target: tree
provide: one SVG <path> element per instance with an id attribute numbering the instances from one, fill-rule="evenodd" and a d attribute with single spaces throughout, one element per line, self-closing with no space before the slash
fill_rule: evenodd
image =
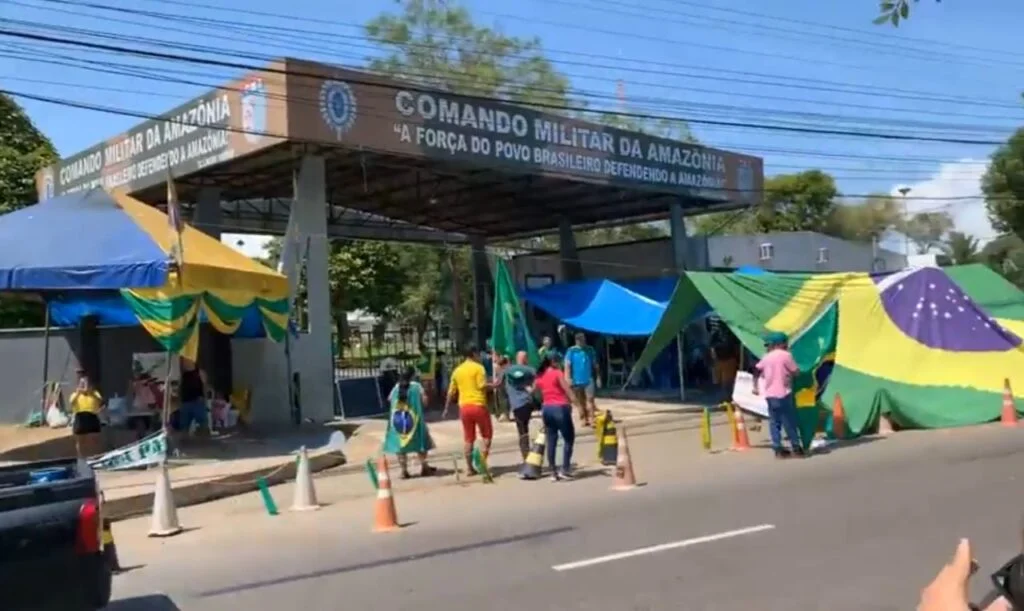
<path id="1" fill-rule="evenodd" d="M 765 180 L 763 202 L 748 213 L 737 217 L 734 213 L 715 213 L 702 216 L 694 221 L 696 233 L 708 234 L 717 232 L 734 233 L 757 233 L 799 231 L 813 231 L 824 232 L 833 221 L 838 193 L 833 176 L 815 169 L 793 174 L 776 175 Z"/>
<path id="2" fill-rule="evenodd" d="M 985 245 L 977 258 L 1020 288 L 1024 289 L 1024 241 L 1018 235 L 1008 234 L 996 238 Z"/>
<path id="3" fill-rule="evenodd" d="M 403 301 L 403 289 L 408 277 L 406 263 L 399 245 L 387 242 L 352 240 L 339 240 L 331 243 L 328 264 L 328 280 L 331 292 L 331 305 L 335 319 L 339 321 L 339 328 L 343 326 L 340 320 L 347 312 L 360 311 L 385 319 L 397 316 Z M 274 268 L 280 260 L 282 244 L 278 238 L 268 244 L 264 262 Z M 300 297 L 297 307 L 304 308 L 304 302 Z M 300 296 L 305 291 L 300 287 Z"/>
<path id="4" fill-rule="evenodd" d="M 644 222 L 608 227 L 580 230 L 573 232 L 577 247 L 593 247 L 626 242 L 631 242 L 655 239 L 668 236 L 668 232 L 663 222 Z M 559 248 L 559 237 L 555 235 L 545 235 L 514 241 L 500 245 L 508 248 L 528 250 L 555 250 Z"/>
<path id="5" fill-rule="evenodd" d="M 959 231 L 951 231 L 946 238 L 943 249 L 956 265 L 962 265 L 975 262 L 978 258 L 979 253 L 978 249 L 979 243 L 977 238 Z"/>
<path id="6" fill-rule="evenodd" d="M 569 81 L 543 54 L 539 39 L 535 37 L 527 39 L 509 36 L 495 29 L 476 24 L 467 9 L 445 0 L 404 0 L 401 14 L 383 14 L 370 21 L 364 28 L 368 37 L 385 50 L 385 57 L 371 57 L 368 64 L 372 70 L 448 92 L 498 98 L 520 104 L 538 103 L 567 106 Z"/>
<path id="7" fill-rule="evenodd" d="M 655 120 L 610 113 L 598 113 L 595 118 L 598 123 L 624 130 L 695 144 L 699 142 L 690 129 L 688 124 L 682 120 L 674 120 L 663 118 Z"/>
<path id="8" fill-rule="evenodd" d="M 53 145 L 33 124 L 26 114 L 14 100 L 0 92 L 0 214 L 11 212 L 38 201 L 34 176 L 38 170 L 57 161 L 58 156 Z M 0 296 L 0 328 L 43 326 L 44 321 L 44 310 L 39 304 Z"/>
<path id="9" fill-rule="evenodd" d="M 881 239 L 888 230 L 899 226 L 901 215 L 901 207 L 898 201 L 889 195 L 880 194 L 870 196 L 861 203 L 846 203 L 835 206 L 824 229 L 824 233 L 843 239 L 859 242 L 872 242 Z"/>
<path id="10" fill-rule="evenodd" d="M 386 13 L 374 18 L 365 27 L 366 35 L 384 50 L 384 54 L 370 57 L 368 63 L 372 70 L 432 88 L 459 94 L 496 98 L 523 105 L 537 104 L 568 106 L 570 82 L 544 55 L 538 38 L 520 38 L 507 35 L 496 29 L 475 23 L 467 9 L 445 0 L 404 0 L 399 14 Z M 469 252 L 463 248 L 449 250 L 432 245 L 406 245 L 401 248 L 404 273 L 407 280 L 401 305 L 397 309 L 398 318 L 422 332 L 433 322 L 452 318 L 458 341 L 469 316 L 472 288 Z"/>
<path id="11" fill-rule="evenodd" d="M 994 229 L 1002 233 L 1010 233 L 1024 237 L 1024 127 L 1016 131 L 1008 140 L 993 153 L 989 166 L 982 178 L 981 185 L 984 196 L 989 219 Z"/>
<path id="12" fill-rule="evenodd" d="M 902 222 L 899 228 L 901 232 L 909 238 L 915 245 L 919 254 L 925 254 L 936 248 L 941 248 L 943 244 L 943 239 L 949 231 L 953 229 L 955 223 L 947 212 L 919 212 Z"/>
<path id="13" fill-rule="evenodd" d="M 900 22 L 909 18 L 911 1 L 916 5 L 920 0 L 880 0 L 879 5 L 880 11 L 878 16 L 874 20 L 874 24 L 879 25 L 888 23 L 897 28 Z M 935 0 L 939 4 L 942 0 Z"/>

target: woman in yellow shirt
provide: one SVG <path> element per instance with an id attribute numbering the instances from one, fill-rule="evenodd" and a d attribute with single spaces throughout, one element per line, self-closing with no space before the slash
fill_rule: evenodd
<path id="1" fill-rule="evenodd" d="M 72 432 L 75 437 L 78 456 L 84 458 L 100 454 L 103 450 L 101 441 L 102 425 L 99 417 L 103 406 L 103 399 L 100 393 L 92 384 L 87 375 L 80 373 L 76 391 L 72 393 L 69 399 L 69 404 L 73 415 Z"/>

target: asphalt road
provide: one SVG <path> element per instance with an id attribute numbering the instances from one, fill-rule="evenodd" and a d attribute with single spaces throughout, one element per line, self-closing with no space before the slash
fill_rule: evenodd
<path id="1" fill-rule="evenodd" d="M 843 448 L 802 461 L 774 462 L 765 451 L 710 456 L 679 452 L 677 431 L 632 440 L 638 476 L 646 485 L 628 492 L 609 492 L 609 480 L 601 474 L 571 482 L 519 482 L 506 477 L 493 486 L 449 487 L 397 495 L 400 518 L 411 523 L 398 534 L 370 535 L 371 500 L 340 501 L 316 513 L 267 518 L 256 513 L 232 515 L 169 541 L 135 539 L 145 525 L 118 524 L 122 563 L 145 565 L 116 578 L 114 611 L 310 610 L 371 609 L 382 611 L 470 609 L 505 610 L 827 610 L 912 609 L 918 593 L 963 536 L 971 536 L 984 576 L 1020 550 L 1024 493 L 1019 476 L 1024 468 L 1024 431 L 987 427 L 944 432 L 908 433 Z M 976 598 L 981 598 L 988 580 L 978 577 Z M 590 459 L 591 448 L 581 448 L 582 460 Z"/>

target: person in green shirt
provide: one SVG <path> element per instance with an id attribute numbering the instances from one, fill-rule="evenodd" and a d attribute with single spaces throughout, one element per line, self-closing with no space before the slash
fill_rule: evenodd
<path id="1" fill-rule="evenodd" d="M 528 365 L 528 359 L 526 351 L 521 351 L 516 354 L 515 363 L 504 369 L 503 374 L 505 390 L 512 418 L 516 424 L 520 450 L 524 461 L 529 453 L 530 445 L 529 424 L 533 411 L 539 407 L 534 395 L 534 382 L 536 375 L 535 370 Z"/>

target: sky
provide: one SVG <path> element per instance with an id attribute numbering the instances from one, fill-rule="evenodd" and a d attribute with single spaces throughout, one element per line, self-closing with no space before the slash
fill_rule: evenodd
<path id="1" fill-rule="evenodd" d="M 628 111 L 686 118 L 702 144 L 763 156 L 767 175 L 819 168 L 834 175 L 845 200 L 854 204 L 872 193 L 895 193 L 909 185 L 908 211 L 948 211 L 962 230 L 986 241 L 994 236 L 980 197 L 979 180 L 995 147 L 1023 124 L 1024 54 L 1018 44 L 1024 13 L 1018 0 L 988 0 L 984 3 L 922 1 L 899 29 L 872 25 L 879 4 L 874 0 L 823 2 L 819 0 L 519 0 L 515 2 L 465 1 L 477 21 L 512 35 L 539 38 L 549 58 L 569 77 L 578 97 L 589 99 L 592 107 L 613 104 L 620 85 Z M 68 26 L 114 34 L 130 45 L 139 38 L 206 47 L 244 63 L 262 65 L 269 56 L 287 55 L 354 66 L 379 52 L 364 36 L 362 25 L 380 13 L 399 9 L 393 0 L 330 2 L 323 0 L 132 0 L 3 0 L 0 7 L 1 28 L 41 31 Z M 52 46 L 0 38 L 0 89 L 159 115 L 242 71 L 58 49 L 67 59 L 56 65 Z M 65 157 L 133 126 L 139 119 L 21 99 L 30 117 Z M 248 36 L 210 20 L 281 28 L 277 35 Z M 226 235 L 224 241 L 254 256 L 265 240 L 252 236 Z M 86 69 L 99 61 L 135 65 L 138 75 L 112 74 Z M 707 120 L 782 125 L 793 131 L 701 124 Z M 886 139 L 807 133 L 810 128 L 886 134 Z M 151 17 L 106 11 L 97 5 L 129 7 L 154 13 Z M 882 246 L 902 250 L 899 238 L 891 235 Z M 961 140 L 969 143 L 934 142 L 920 139 Z M 173 75 L 159 81 L 152 74 Z"/>

